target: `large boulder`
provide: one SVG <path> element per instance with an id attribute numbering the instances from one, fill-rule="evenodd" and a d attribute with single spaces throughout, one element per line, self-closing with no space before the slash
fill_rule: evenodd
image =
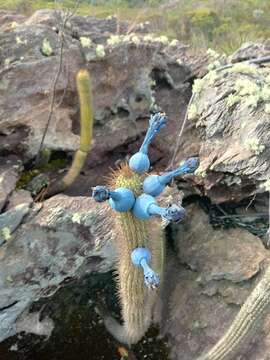
<path id="1" fill-rule="evenodd" d="M 201 79 L 195 80 L 193 87 L 194 98 L 189 108 L 189 122 L 193 122 L 194 126 L 192 131 L 197 133 L 199 137 L 199 145 L 200 167 L 196 172 L 198 176 L 196 180 L 205 194 L 214 202 L 237 201 L 268 189 L 268 181 L 270 177 L 270 153 L 269 142 L 270 130 L 269 126 L 270 108 L 270 67 L 266 64 L 259 64 L 237 63 L 231 66 L 211 71 Z M 242 57 L 251 58 L 270 55 L 270 48 L 265 45 L 254 44 L 241 48 L 232 58 Z"/>
<path id="2" fill-rule="evenodd" d="M 75 279 L 92 272 L 106 272 L 111 270 L 115 256 L 111 241 L 115 235 L 110 230 L 107 226 L 108 213 L 106 209 L 96 205 L 92 199 L 79 197 L 74 198 L 62 195 L 47 200 L 43 205 L 37 204 L 30 208 L 29 203 L 20 204 L 1 215 L 0 224 L 5 231 L 4 235 L 0 241 L 0 290 L 1 294 L 0 301 L 0 342 L 6 338 L 15 334 L 22 324 L 20 316 L 27 313 L 27 308 L 40 298 L 52 295 L 68 279 Z M 17 330 L 16 322 L 20 317 L 20 325 Z"/>
<path id="3" fill-rule="evenodd" d="M 260 239 L 251 234 L 247 231 L 239 228 L 224 230 L 214 230 L 210 224 L 207 214 L 195 204 L 188 207 L 187 217 L 183 224 L 175 229 L 174 238 L 177 257 L 170 251 L 168 258 L 164 283 L 164 288 L 161 300 L 161 310 L 156 314 L 163 316 L 158 319 L 161 323 L 162 333 L 168 336 L 171 349 L 170 358 L 174 360 L 193 360 L 216 343 L 229 327 L 241 306 L 261 277 L 264 266 L 270 263 L 269 251 L 265 249 Z M 270 318 L 267 316 L 263 327 L 258 329 L 256 335 L 250 344 L 245 344 L 241 350 L 239 359 L 252 360 L 267 360 L 270 349 L 269 342 Z"/>

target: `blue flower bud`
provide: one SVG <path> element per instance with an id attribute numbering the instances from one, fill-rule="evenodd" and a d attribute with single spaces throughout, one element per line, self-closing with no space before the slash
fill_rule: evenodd
<path id="1" fill-rule="evenodd" d="M 156 200 L 153 196 L 146 194 L 141 194 L 136 200 L 134 206 L 132 210 L 133 214 L 138 218 L 144 220 L 148 219 L 154 215 L 158 215 L 162 218 L 172 222 L 177 222 L 181 220 L 185 217 L 186 212 L 184 208 L 180 206 L 174 204 L 166 208 L 161 207 L 157 204 Z"/>
<path id="2" fill-rule="evenodd" d="M 148 157 L 148 149 L 151 142 L 158 133 L 165 125 L 167 121 L 167 117 L 163 114 L 162 113 L 158 113 L 150 117 L 149 126 L 142 145 L 140 148 L 139 152 L 136 153 L 130 158 L 129 163 L 130 168 L 134 171 L 138 173 L 142 173 L 148 171 L 150 167 L 150 161 Z"/>
<path id="3" fill-rule="evenodd" d="M 194 157 L 187 160 L 180 166 L 176 169 L 159 176 L 160 175 L 151 175 L 145 178 L 144 182 L 143 183 L 143 191 L 147 194 L 154 196 L 157 196 L 162 193 L 162 192 L 168 183 L 169 184 L 174 177 L 194 172 L 198 166 L 199 162 L 197 157 Z"/>
<path id="4" fill-rule="evenodd" d="M 113 191 L 109 190 L 107 187 L 103 186 L 97 186 L 93 188 L 93 190 L 92 195 L 96 202 L 102 202 L 108 200 L 111 207 L 115 210 L 119 212 L 123 212 L 131 210 L 135 202 L 135 198 L 133 192 L 130 190 L 126 188 L 119 188 Z"/>
<path id="5" fill-rule="evenodd" d="M 143 269 L 144 273 L 144 277 L 145 283 L 148 287 L 152 288 L 156 288 L 160 284 L 160 280 L 158 275 L 155 272 L 149 265 L 149 264 L 151 260 L 151 255 L 150 251 L 146 248 L 145 248 L 140 247 L 136 248 L 132 251 L 131 256 L 132 261 L 135 266 L 141 266 Z"/>

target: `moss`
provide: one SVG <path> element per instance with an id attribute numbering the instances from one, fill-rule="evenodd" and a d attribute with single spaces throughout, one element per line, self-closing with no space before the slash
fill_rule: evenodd
<path id="1" fill-rule="evenodd" d="M 39 174 L 40 174 L 40 171 L 36 169 L 31 169 L 33 170 L 27 170 L 22 173 L 18 181 L 17 180 L 16 188 L 22 189 L 26 188 L 29 183 L 33 178 Z"/>
<path id="2" fill-rule="evenodd" d="M 41 161 L 36 168 L 34 168 L 27 170 L 23 171 L 18 181 L 17 180 L 16 188 L 25 189 L 27 186 L 33 178 L 45 172 L 53 172 L 63 168 L 67 167 L 70 161 L 66 158 L 62 158 L 54 159 L 49 161 L 43 160 L 45 158 L 41 157 Z M 45 148 L 45 153 L 47 152 Z M 43 153 L 44 155 L 44 151 L 43 149 Z"/>

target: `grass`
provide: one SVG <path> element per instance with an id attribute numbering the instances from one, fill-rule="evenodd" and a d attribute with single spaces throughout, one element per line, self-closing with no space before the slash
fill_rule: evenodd
<path id="1" fill-rule="evenodd" d="M 105 1 L 95 1 L 100 5 L 93 5 L 89 4 L 90 0 L 86 0 L 81 3 L 78 13 L 82 15 L 89 15 L 104 18 L 108 16 L 116 14 L 119 19 L 123 19 L 138 23 L 148 21 L 150 21 L 154 32 L 166 35 L 170 38 L 176 38 L 183 42 L 190 44 L 196 49 L 206 49 L 210 47 L 221 52 L 230 53 L 240 46 L 243 42 L 252 41 L 259 41 L 270 38 L 270 0 L 222 0 L 179 0 L 179 5 L 172 9 L 170 8 L 165 9 L 160 8 L 160 1 L 152 1 L 153 6 L 130 6 L 127 1 L 111 0 Z M 55 8 L 54 0 L 0 0 L 0 8 L 8 10 L 14 10 L 29 15 L 39 8 Z M 61 0 L 62 6 L 71 7 L 74 2 L 73 0 Z M 162 2 L 166 4 L 167 0 Z"/>

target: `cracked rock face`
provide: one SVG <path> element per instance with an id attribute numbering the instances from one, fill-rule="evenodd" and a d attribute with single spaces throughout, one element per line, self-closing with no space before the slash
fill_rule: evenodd
<path id="1" fill-rule="evenodd" d="M 204 189 L 204 193 L 215 202 L 238 201 L 251 195 L 265 191 L 265 187 L 270 177 L 270 152 L 269 143 L 270 129 L 269 125 L 270 103 L 270 68 L 268 64 L 260 66 L 239 63 L 230 68 L 219 71 L 210 71 L 204 78 L 197 80 L 194 84 L 194 99 L 189 112 L 190 121 L 194 123 L 200 138 L 200 166 L 196 173 L 198 177 L 197 181 Z M 249 57 L 253 58 L 255 53 L 259 56 L 261 52 L 257 51 L 251 56 L 248 51 Z M 254 48 L 259 48 L 257 44 Z M 268 56 L 270 51 L 268 47 Z M 265 48 L 262 44 L 261 48 Z"/>
<path id="2" fill-rule="evenodd" d="M 95 139 L 90 160 L 91 164 L 99 162 L 103 159 L 105 154 L 135 139 L 145 131 L 151 107 L 161 107 L 171 118 L 171 123 L 165 131 L 166 140 L 157 144 L 159 150 L 169 156 L 170 145 L 175 134 L 174 128 L 179 127 L 179 106 L 181 102 L 184 108 L 187 100 L 186 91 L 190 86 L 189 82 L 199 70 L 200 64 L 186 54 L 186 48 L 181 45 L 174 47 L 157 42 L 141 41 L 138 45 L 130 40 L 113 45 L 107 45 L 107 39 L 119 30 L 116 19 L 101 20 L 90 17 L 74 16 L 67 25 L 63 54 L 63 62 L 56 88 L 56 105 L 45 141 L 45 147 L 54 150 L 73 151 L 77 148 L 79 140 L 79 113 L 75 82 L 75 75 L 80 68 L 85 67 L 90 70 L 93 87 L 95 116 Z M 52 10 L 40 10 L 27 19 L 22 18 L 15 24 L 6 20 L 2 24 L 0 67 L 0 94 L 4 94 L 0 101 L 0 129 L 3 145 L 7 150 L 20 155 L 25 159 L 32 158 L 36 155 L 47 120 L 50 107 L 52 84 L 58 70 L 59 62 L 60 46 L 58 33 L 60 13 Z M 120 23 L 120 34 L 126 34 L 127 22 Z M 43 47 L 45 40 L 50 48 L 47 54 Z M 98 52 L 98 45 L 104 47 L 104 54 Z M 138 30 L 137 35 L 143 40 L 143 34 Z M 81 39 L 88 39 L 86 43 Z"/>
<path id="3" fill-rule="evenodd" d="M 111 270 L 114 259 L 114 251 L 110 241 L 114 236 L 106 225 L 107 211 L 97 206 L 91 198 L 73 198 L 62 195 L 53 197 L 42 205 L 35 205 L 29 210 L 29 204 L 18 205 L 1 215 L 1 228 L 5 220 L 4 227 L 8 227 L 11 216 L 16 217 L 17 223 L 20 219 L 20 225 L 17 230 L 11 229 L 10 235 L 0 247 L 0 291 L 1 295 L 0 302 L 0 342 L 6 338 L 16 333 L 16 321 L 23 312 L 27 313 L 28 307 L 39 298 L 49 296 L 55 292 L 67 278 L 76 278 L 93 271 L 104 272 Z M 22 211 L 23 206 L 27 207 L 28 216 L 18 216 L 18 207 Z M 20 317 L 20 330 L 24 326 Z"/>
<path id="4" fill-rule="evenodd" d="M 165 284 L 161 302 L 163 304 L 161 324 L 163 334 L 167 334 L 172 347 L 171 354 L 171 360 L 193 360 L 216 343 L 228 328 L 243 303 L 260 278 L 263 266 L 270 261 L 269 252 L 263 247 L 261 240 L 243 229 L 215 230 L 208 223 L 208 216 L 195 205 L 188 207 L 187 217 L 183 224 L 178 227 L 174 235 L 177 257 L 169 252 L 166 271 Z M 268 360 L 269 349 L 269 333 L 270 329 L 268 316 L 265 321 L 264 328 L 258 330 L 253 340 L 242 349 L 242 356 L 238 359 L 249 360 Z"/>

